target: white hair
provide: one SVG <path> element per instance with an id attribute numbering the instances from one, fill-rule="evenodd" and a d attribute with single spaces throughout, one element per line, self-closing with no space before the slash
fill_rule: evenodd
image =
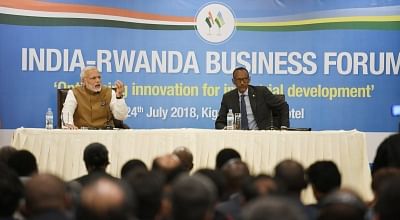
<path id="1" fill-rule="evenodd" d="M 87 66 L 83 68 L 80 74 L 80 78 L 82 83 L 83 81 L 83 80 L 86 75 L 88 71 L 93 70 L 97 70 L 97 67 L 93 66 Z"/>

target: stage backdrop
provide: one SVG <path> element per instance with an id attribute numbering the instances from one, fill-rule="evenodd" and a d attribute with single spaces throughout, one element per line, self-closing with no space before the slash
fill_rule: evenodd
<path id="1" fill-rule="evenodd" d="M 239 65 L 250 69 L 252 85 L 265 85 L 278 94 L 285 94 L 290 107 L 291 126 L 296 127 L 310 127 L 314 130 L 345 129 L 356 129 L 369 132 L 392 132 L 397 130 L 399 119 L 391 116 L 391 105 L 400 103 L 400 82 L 399 78 L 400 60 L 400 1 L 352 0 L 321 1 L 315 0 L 252 0 L 209 1 L 199 0 L 155 0 L 149 1 L 120 0 L 0 0 L 0 114 L 1 128 L 13 129 L 19 127 L 44 127 L 45 112 L 49 106 L 56 112 L 56 89 L 73 87 L 79 85 L 79 74 L 83 66 L 94 65 L 102 72 L 103 83 L 110 86 L 119 78 L 126 84 L 126 101 L 130 109 L 126 123 L 133 128 L 213 128 L 223 93 L 232 89 L 232 70 Z"/>

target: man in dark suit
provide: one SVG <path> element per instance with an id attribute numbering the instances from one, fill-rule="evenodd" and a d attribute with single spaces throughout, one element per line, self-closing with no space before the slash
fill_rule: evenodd
<path id="1" fill-rule="evenodd" d="M 289 127 L 289 108 L 287 103 L 273 94 L 267 87 L 261 86 L 255 86 L 249 85 L 250 81 L 250 77 L 248 71 L 243 67 L 238 67 L 233 72 L 232 82 L 237 88 L 224 94 L 218 116 L 215 123 L 215 129 L 222 129 L 226 127 L 227 121 L 226 117 L 229 109 L 232 109 L 233 113 L 239 113 L 245 109 L 245 119 L 242 115 L 242 129 L 247 130 L 247 129 L 254 130 L 262 130 L 269 129 L 273 126 L 272 121 L 272 110 L 279 112 L 282 127 Z M 241 106 L 247 106 L 242 109 Z"/>

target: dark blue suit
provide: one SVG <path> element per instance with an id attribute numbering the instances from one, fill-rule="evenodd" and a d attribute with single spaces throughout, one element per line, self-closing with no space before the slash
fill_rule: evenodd
<path id="1" fill-rule="evenodd" d="M 282 127 L 283 126 L 289 127 L 289 108 L 287 103 L 283 100 L 272 94 L 272 93 L 267 87 L 261 86 L 254 86 L 248 85 L 248 93 L 251 107 L 257 126 L 260 130 L 264 130 L 272 126 L 272 110 L 279 112 L 281 123 Z M 223 129 L 226 125 L 226 117 L 229 109 L 232 109 L 233 113 L 240 113 L 240 108 L 238 88 L 224 94 L 222 99 L 218 117 L 217 118 L 215 124 L 215 129 Z"/>

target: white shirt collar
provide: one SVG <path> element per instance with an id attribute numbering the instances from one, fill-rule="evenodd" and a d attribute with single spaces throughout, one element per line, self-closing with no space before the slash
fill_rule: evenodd
<path id="1" fill-rule="evenodd" d="M 239 97 L 242 95 L 248 96 L 248 87 L 244 93 L 240 93 L 238 90 Z"/>

